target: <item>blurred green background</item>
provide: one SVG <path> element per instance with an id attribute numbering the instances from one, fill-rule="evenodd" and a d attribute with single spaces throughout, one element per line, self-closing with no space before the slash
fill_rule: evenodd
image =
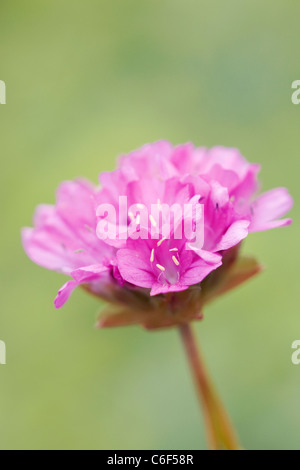
<path id="1" fill-rule="evenodd" d="M 295 199 L 292 227 L 251 235 L 244 244 L 244 252 L 256 255 L 267 269 L 261 276 L 207 308 L 204 321 L 196 325 L 196 331 L 210 369 L 239 433 L 244 447 L 250 449 L 300 449 L 300 367 L 291 364 L 291 342 L 300 338 L 299 248 L 300 228 L 296 213 L 300 193 L 299 176 L 300 146 L 299 137 L 300 107 L 291 104 L 291 82 L 300 78 L 299 59 L 299 26 L 300 4 L 292 1 L 186 0 L 38 1 L 2 0 L 0 8 L 0 78 L 7 84 L 7 106 L 0 105 L 1 205 L 1 288 L 0 339 L 7 343 L 7 366 L 0 366 L 0 449 L 123 449 L 205 449 L 202 420 L 178 335 L 175 330 L 151 333 L 135 328 L 99 331 L 93 328 L 95 316 L 100 307 L 96 300 L 77 290 L 63 310 L 55 311 L 53 300 L 65 277 L 35 266 L 25 255 L 20 242 L 20 228 L 31 224 L 34 208 L 39 202 L 54 203 L 54 190 L 62 180 L 85 176 L 96 182 L 98 173 L 114 168 L 117 155 L 161 138 L 169 139 L 175 144 L 192 141 L 197 145 L 212 146 L 218 144 L 238 147 L 249 160 L 261 163 L 264 189 L 287 185 Z"/>

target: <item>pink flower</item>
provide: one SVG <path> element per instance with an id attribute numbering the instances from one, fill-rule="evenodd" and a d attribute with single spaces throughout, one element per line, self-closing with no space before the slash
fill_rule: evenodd
<path id="1" fill-rule="evenodd" d="M 44 267 L 65 273 L 73 278 L 61 288 L 55 301 L 57 309 L 66 302 L 74 288 L 81 285 L 90 292 L 114 304 L 117 308 L 113 316 L 107 314 L 101 325 L 139 323 L 147 327 L 167 326 L 201 316 L 201 308 L 205 300 L 234 286 L 257 272 L 260 268 L 252 261 L 246 265 L 237 253 L 240 243 L 249 233 L 290 224 L 292 219 L 280 219 L 292 208 L 293 200 L 285 188 L 277 188 L 257 197 L 259 165 L 248 163 L 236 149 L 216 147 L 209 150 L 188 144 L 174 147 L 167 141 L 159 141 L 121 157 L 117 171 L 100 174 L 100 189 L 85 181 L 64 182 L 59 189 L 56 206 L 38 206 L 34 221 L 35 228 L 24 228 L 22 234 L 25 251 L 34 262 Z"/>

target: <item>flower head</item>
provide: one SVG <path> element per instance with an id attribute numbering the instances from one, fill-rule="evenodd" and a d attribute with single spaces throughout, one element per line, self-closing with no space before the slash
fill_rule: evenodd
<path id="1" fill-rule="evenodd" d="M 106 300 L 113 306 L 100 319 L 100 326 L 140 323 L 149 328 L 169 326 L 200 317 L 205 302 L 240 283 L 257 273 L 261 267 L 251 259 L 245 260 L 238 254 L 241 241 L 251 232 L 265 230 L 290 224 L 291 219 L 281 219 L 292 206 L 292 199 L 286 188 L 278 188 L 257 197 L 259 165 L 248 163 L 236 149 L 216 147 L 209 150 L 188 144 L 174 147 L 168 142 L 162 141 L 146 146 L 120 158 L 118 170 L 100 175 L 100 188 L 82 180 L 63 183 L 59 189 L 55 206 L 39 206 L 35 214 L 34 228 L 23 228 L 23 242 L 26 253 L 37 264 L 66 274 L 72 277 L 60 290 L 54 304 L 58 309 L 67 301 L 74 288 L 81 285 L 90 292 Z"/>

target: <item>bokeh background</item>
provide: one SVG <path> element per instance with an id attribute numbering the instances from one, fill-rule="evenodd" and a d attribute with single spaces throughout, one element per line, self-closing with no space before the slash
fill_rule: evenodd
<path id="1" fill-rule="evenodd" d="M 299 59 L 299 26 L 300 4 L 294 1 L 224 0 L 136 0 L 40 1 L 0 0 L 0 78 L 7 84 L 7 105 L 0 106 L 1 204 L 1 233 L 0 256 L 1 286 L 0 339 L 7 343 L 7 366 L 0 366 L 0 449 L 205 449 L 202 420 L 178 335 L 175 330 L 149 334 L 138 327 L 100 331 L 93 327 L 100 303 L 78 290 L 62 311 L 54 310 L 53 300 L 65 277 L 36 267 L 25 255 L 20 242 L 20 227 L 31 225 L 33 211 L 38 202 L 54 203 L 54 190 L 62 180 L 85 176 L 96 182 L 98 173 L 115 168 L 115 156 L 164 137 L 175 144 L 191 141 L 198 145 L 212 146 L 218 144 L 238 147 L 249 160 L 262 163 L 261 179 L 265 189 L 287 185 L 295 199 L 294 224 L 289 228 L 251 235 L 244 244 L 244 253 L 256 255 L 267 268 L 262 275 L 207 308 L 204 321 L 196 325 L 196 331 L 209 367 L 240 435 L 244 447 L 250 449 L 300 449 L 300 367 L 291 364 L 292 342 L 300 337 L 299 241 L 300 229 L 297 209 L 300 196 L 299 174 L 300 148 L 299 135 L 300 107 L 291 104 L 291 82 L 300 78 Z"/>

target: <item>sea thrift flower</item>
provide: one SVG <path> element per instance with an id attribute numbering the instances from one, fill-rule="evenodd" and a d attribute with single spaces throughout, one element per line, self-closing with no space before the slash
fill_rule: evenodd
<path id="1" fill-rule="evenodd" d="M 161 141 L 146 146 L 120 158 L 118 170 L 100 175 L 100 188 L 85 181 L 64 182 L 59 189 L 55 206 L 43 205 L 38 207 L 34 220 L 34 228 L 23 228 L 23 245 L 28 256 L 38 265 L 64 273 L 72 277 L 60 290 L 55 300 L 57 309 L 63 305 L 78 285 L 114 305 L 100 319 L 99 326 L 106 326 L 139 323 L 148 328 L 170 326 L 201 318 L 204 303 L 247 279 L 258 272 L 261 267 L 253 260 L 239 257 L 239 244 L 251 232 L 265 230 L 290 224 L 291 219 L 280 219 L 292 208 L 292 198 L 285 188 L 274 189 L 257 197 L 259 165 L 248 163 L 236 149 L 216 147 L 209 150 L 188 144 L 174 147 L 168 142 Z M 195 236 L 192 240 L 184 231 L 187 224 Z M 203 237 L 198 238 L 195 229 L 202 224 Z M 120 205 L 120 198 L 126 198 L 126 214 Z M 202 212 L 195 216 L 194 209 L 201 204 Z M 170 227 L 170 214 L 164 210 L 171 207 L 172 222 Z"/>
<path id="2" fill-rule="evenodd" d="M 117 171 L 100 174 L 100 188 L 85 181 L 65 182 L 59 187 L 56 206 L 42 205 L 36 211 L 33 228 L 24 228 L 22 234 L 25 251 L 34 262 L 49 269 L 56 270 L 72 277 L 60 290 L 54 304 L 58 309 L 66 302 L 75 288 L 79 285 L 108 303 L 107 311 L 101 313 L 99 327 L 140 324 L 149 329 L 178 326 L 204 412 L 208 441 L 211 449 L 240 449 L 237 438 L 224 408 L 203 365 L 189 321 L 202 318 L 203 305 L 260 272 L 260 266 L 254 259 L 240 256 L 239 249 L 242 241 L 251 232 L 265 230 L 290 224 L 290 219 L 280 219 L 292 208 L 292 198 L 285 188 L 274 189 L 257 197 L 259 165 L 248 163 L 237 150 L 218 147 L 209 150 L 188 144 L 174 147 L 164 140 L 144 147 L 121 158 Z"/>

